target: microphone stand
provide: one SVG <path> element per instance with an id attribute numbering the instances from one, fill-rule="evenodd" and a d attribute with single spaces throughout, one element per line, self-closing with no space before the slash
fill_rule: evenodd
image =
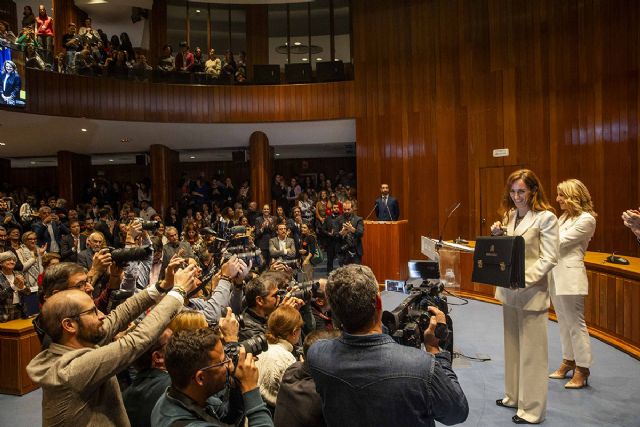
<path id="1" fill-rule="evenodd" d="M 456 210 L 461 206 L 461 202 L 457 202 L 453 208 L 449 207 L 450 211 L 445 221 L 445 223 L 440 233 L 439 237 L 438 242 L 436 245 L 437 249 L 440 249 L 442 246 L 442 236 L 446 228 L 449 219 Z"/>
<path id="2" fill-rule="evenodd" d="M 387 201 L 385 202 L 385 206 L 387 210 L 389 217 L 390 221 L 394 221 L 394 220 L 391 214 L 390 210 L 388 206 L 388 197 L 389 197 L 387 194 Z"/>
<path id="3" fill-rule="evenodd" d="M 364 220 L 368 220 L 368 219 L 374 211 L 376 209 L 377 205 L 376 201 L 375 203 L 374 201 L 374 205 L 372 209 L 369 213 L 365 218 Z"/>

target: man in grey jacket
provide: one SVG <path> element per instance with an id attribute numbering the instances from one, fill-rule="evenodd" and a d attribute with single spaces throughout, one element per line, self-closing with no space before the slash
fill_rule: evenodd
<path id="1" fill-rule="evenodd" d="M 107 318 L 96 308 L 90 296 L 80 290 L 67 290 L 56 293 L 47 299 L 42 309 L 42 324 L 53 343 L 33 359 L 27 367 L 27 373 L 43 390 L 43 426 L 89 425 L 94 426 L 130 426 L 116 378 L 116 374 L 129 366 L 154 343 L 183 305 L 187 294 L 196 286 L 195 268 L 190 266 L 175 273 L 175 284 L 164 282 L 161 286 L 148 288 L 125 301 Z M 154 304 L 158 304 L 139 325 L 120 338 L 112 341 L 116 334 L 126 330 L 130 323 Z M 110 342 L 100 348 L 96 345 L 101 342 Z M 163 292 L 168 292 L 163 299 Z"/>

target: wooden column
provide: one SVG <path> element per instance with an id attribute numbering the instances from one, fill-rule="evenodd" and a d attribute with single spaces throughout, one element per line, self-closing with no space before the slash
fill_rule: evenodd
<path id="1" fill-rule="evenodd" d="M 0 185 L 11 182 L 10 181 L 11 167 L 11 163 L 9 159 L 0 158 Z"/>
<path id="2" fill-rule="evenodd" d="M 48 11 L 48 14 L 53 18 L 54 28 L 54 52 L 63 52 L 62 39 L 67 30 L 69 23 L 74 22 L 79 32 L 80 27 L 84 26 L 84 21 L 87 17 L 87 14 L 76 6 L 73 0 L 52 0 L 52 11 Z M 38 12 L 37 5 L 33 5 L 34 13 L 37 17 Z"/>
<path id="3" fill-rule="evenodd" d="M 152 65 L 157 65 L 158 58 L 164 45 L 167 43 L 167 0 L 154 0 L 151 12 L 150 23 L 150 41 L 149 52 L 147 56 L 147 61 Z"/>
<path id="4" fill-rule="evenodd" d="M 253 79 L 253 64 L 269 64 L 269 42 L 268 19 L 268 5 L 249 5 L 246 10 L 246 37 L 247 55 L 246 60 L 248 77 L 249 81 Z"/>
<path id="5" fill-rule="evenodd" d="M 150 146 L 151 172 L 151 177 L 152 187 L 151 191 L 153 208 L 164 217 L 169 207 L 175 204 L 175 197 L 177 181 L 177 169 L 179 161 L 178 152 L 172 150 L 165 146 L 156 144 Z"/>
<path id="6" fill-rule="evenodd" d="M 251 190 L 251 200 L 257 201 L 259 207 L 265 204 L 270 204 L 271 198 L 271 175 L 273 158 L 272 151 L 269 146 L 268 138 L 263 132 L 257 131 L 250 136 L 250 162 L 251 180 L 250 184 Z"/>
<path id="7" fill-rule="evenodd" d="M 66 151 L 59 151 L 57 154 L 58 166 L 57 170 L 58 180 L 58 189 L 59 197 L 63 198 L 67 200 L 67 206 L 74 206 L 82 200 L 82 196 L 83 190 L 88 183 L 91 166 L 90 156 Z"/>

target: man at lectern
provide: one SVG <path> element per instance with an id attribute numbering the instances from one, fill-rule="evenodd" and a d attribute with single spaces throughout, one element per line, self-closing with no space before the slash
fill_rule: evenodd
<path id="1" fill-rule="evenodd" d="M 389 185 L 384 183 L 381 186 L 381 197 L 377 198 L 375 203 L 375 210 L 378 221 L 395 221 L 399 219 L 399 206 L 397 201 L 394 197 L 390 195 Z"/>

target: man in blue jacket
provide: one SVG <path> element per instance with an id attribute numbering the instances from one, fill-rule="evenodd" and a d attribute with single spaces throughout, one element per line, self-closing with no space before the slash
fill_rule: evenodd
<path id="1" fill-rule="evenodd" d="M 333 314 L 340 320 L 343 326 L 342 336 L 332 340 L 321 340 L 312 345 L 308 352 L 308 365 L 323 403 L 323 415 L 328 426 L 435 426 L 435 419 L 446 426 L 464 422 L 468 415 L 468 402 L 451 367 L 450 353 L 439 349 L 436 334 L 437 328 L 446 330 L 445 314 L 433 306 L 428 308 L 432 314 L 430 324 L 424 335 L 426 351 L 398 344 L 388 335 L 382 333 L 382 304 L 377 281 L 369 267 L 356 265 L 350 265 L 334 270 L 328 280 L 326 291 Z"/>
<path id="2" fill-rule="evenodd" d="M 39 246 L 47 245 L 47 251 L 50 252 L 61 253 L 61 245 L 62 235 L 71 233 L 65 225 L 61 223 L 57 215 L 52 212 L 51 208 L 47 206 L 43 206 L 38 211 L 39 218 L 32 225 L 32 230 L 36 233 Z"/>
<path id="3" fill-rule="evenodd" d="M 388 184 L 383 183 L 381 186 L 381 196 L 376 199 L 376 203 L 375 208 L 377 219 L 380 221 L 398 221 L 400 214 L 399 206 L 396 198 L 390 195 L 390 190 Z"/>

